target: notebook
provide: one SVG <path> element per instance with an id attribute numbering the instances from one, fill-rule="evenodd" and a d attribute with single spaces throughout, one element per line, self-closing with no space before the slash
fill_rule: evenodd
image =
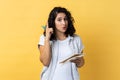
<path id="1" fill-rule="evenodd" d="M 85 55 L 82 53 L 80 54 L 74 54 L 60 62 L 60 63 L 64 63 L 71 60 L 74 60 L 80 57 L 83 57 Z"/>

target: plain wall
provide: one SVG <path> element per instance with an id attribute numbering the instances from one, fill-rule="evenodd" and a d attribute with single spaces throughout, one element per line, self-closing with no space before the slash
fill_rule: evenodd
<path id="1" fill-rule="evenodd" d="M 39 36 L 43 33 L 43 28 L 42 30 L 41 26 L 46 24 L 49 13 L 53 7 L 58 6 L 66 7 L 72 14 L 75 20 L 75 23 L 76 33 L 80 35 L 82 39 L 83 43 L 85 47 L 84 52 L 86 53 L 85 56 L 85 65 L 81 68 L 79 70 L 81 76 L 81 80 L 120 80 L 120 57 L 119 59 L 120 53 L 120 4 L 119 6 L 120 1 L 118 0 L 0 0 L 0 80 L 39 80 L 40 74 L 41 71 L 43 66 L 42 65 L 39 60 L 39 52 L 37 46 L 39 40 Z"/>

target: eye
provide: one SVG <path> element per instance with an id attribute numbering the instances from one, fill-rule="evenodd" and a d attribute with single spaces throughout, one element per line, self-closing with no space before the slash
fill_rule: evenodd
<path id="1" fill-rule="evenodd" d="M 64 19 L 66 22 L 68 20 L 66 16 Z"/>
<path id="2" fill-rule="evenodd" d="M 57 21 L 61 21 L 63 19 L 58 18 L 60 19 L 57 19 Z"/>

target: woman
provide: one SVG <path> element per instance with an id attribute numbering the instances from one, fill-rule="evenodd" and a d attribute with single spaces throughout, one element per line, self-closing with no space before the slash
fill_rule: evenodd
<path id="1" fill-rule="evenodd" d="M 64 63 L 60 63 L 61 61 L 65 59 L 69 56 L 76 53 L 79 54 L 81 54 L 83 51 L 83 47 L 82 42 L 79 36 L 75 34 L 75 29 L 73 24 L 74 20 L 71 15 L 71 14 L 66 8 L 60 7 L 56 7 L 50 12 L 48 20 L 48 25 L 47 23 L 46 28 L 43 35 L 40 37 L 40 41 L 38 45 L 39 45 L 40 55 L 40 60 L 44 66 L 41 76 L 41 80 L 79 80 L 79 75 L 77 69 L 84 65 L 84 58 L 82 57 L 77 58 L 74 60 L 69 61 Z"/>

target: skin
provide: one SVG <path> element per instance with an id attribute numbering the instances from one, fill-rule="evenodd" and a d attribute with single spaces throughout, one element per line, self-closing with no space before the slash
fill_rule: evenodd
<path id="1" fill-rule="evenodd" d="M 45 42 L 44 46 L 40 46 L 39 49 L 41 54 L 40 55 L 40 60 L 43 64 L 45 66 L 49 66 L 51 58 L 51 47 L 49 41 L 50 43 L 50 39 L 52 32 L 53 34 L 53 29 L 48 27 L 50 25 L 47 25 L 46 30 L 46 35 Z M 55 32 L 58 40 L 63 40 L 67 38 L 65 34 L 66 29 L 67 31 L 68 23 L 67 18 L 65 14 L 63 13 L 58 13 L 55 19 L 55 25 L 56 27 Z M 77 60 L 72 60 L 70 61 L 76 63 L 76 66 L 79 67 L 80 67 L 84 65 L 84 58 L 82 57 L 80 58 L 75 59 Z"/>

